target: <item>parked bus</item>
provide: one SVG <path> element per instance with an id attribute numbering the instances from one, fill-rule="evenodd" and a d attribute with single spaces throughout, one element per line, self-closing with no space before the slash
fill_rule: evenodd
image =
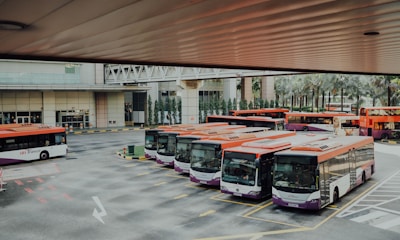
<path id="1" fill-rule="evenodd" d="M 325 108 L 326 111 L 340 112 L 355 113 L 356 113 L 357 109 L 355 104 L 353 103 L 326 103 Z"/>
<path id="2" fill-rule="evenodd" d="M 288 136 L 294 136 L 295 132 L 285 131 L 266 131 L 268 132 L 247 133 L 231 134 L 213 137 L 206 140 L 197 140 L 192 142 L 192 147 L 190 159 L 190 179 L 192 182 L 216 186 L 220 186 L 221 170 L 221 165 L 222 151 L 227 148 L 239 146 L 245 142 L 269 138 L 272 139 Z"/>
<path id="3" fill-rule="evenodd" d="M 308 134 L 298 135 L 285 137 L 277 139 L 266 139 L 248 142 L 244 143 L 240 146 L 225 149 L 223 152 L 222 167 L 222 171 L 220 187 L 222 193 L 230 194 L 246 198 L 259 199 L 271 197 L 272 193 L 272 169 L 275 153 L 289 148 L 293 146 L 317 140 L 327 139 L 332 135 L 324 134 Z"/>
<path id="4" fill-rule="evenodd" d="M 328 139 L 330 140 L 317 141 L 293 147 L 289 150 L 282 151 L 275 154 L 275 161 L 273 169 L 273 176 L 272 203 L 282 206 L 306 209 L 320 209 L 332 203 L 336 202 L 350 191 L 370 178 L 375 171 L 374 150 L 374 141 L 372 137 L 358 136 L 344 136 Z"/>
<path id="5" fill-rule="evenodd" d="M 216 123 L 198 124 L 185 124 L 167 125 L 163 125 L 153 129 L 146 129 L 145 132 L 145 142 L 144 149 L 145 157 L 148 159 L 156 159 L 158 137 L 158 135 L 161 132 L 168 131 L 172 131 L 182 129 L 186 129 L 197 126 L 210 126 L 208 127 L 215 126 L 228 125 L 227 123 L 215 122 Z"/>
<path id="6" fill-rule="evenodd" d="M 180 135 L 186 135 L 190 134 L 195 131 L 205 131 L 216 127 L 225 126 L 229 125 L 225 122 L 218 122 L 220 123 L 198 124 L 191 127 L 165 130 L 161 132 L 158 132 L 157 141 L 156 161 L 157 163 L 169 166 L 173 166 L 175 157 L 176 147 L 176 137 Z"/>
<path id="7" fill-rule="evenodd" d="M 206 121 L 206 122 L 210 123 L 215 122 L 227 122 L 231 125 L 245 125 L 248 127 L 266 127 L 271 129 L 272 130 L 284 130 L 284 124 L 285 126 L 284 118 L 274 118 L 257 116 L 251 117 L 234 116 L 218 115 L 210 115 L 212 116 L 207 116 Z"/>
<path id="8" fill-rule="evenodd" d="M 229 115 L 232 116 L 261 116 L 275 118 L 284 118 L 284 114 L 285 112 L 289 112 L 289 110 L 285 108 L 260 108 L 262 109 L 258 109 L 238 110 L 229 110 Z"/>
<path id="9" fill-rule="evenodd" d="M 189 173 L 190 165 L 190 161 L 191 143 L 196 140 L 201 140 L 208 139 L 214 136 L 230 134 L 237 133 L 249 133 L 254 132 L 267 131 L 269 128 L 253 127 L 247 127 L 243 125 L 229 125 L 230 128 L 224 126 L 213 129 L 208 131 L 194 132 L 192 134 L 179 136 L 176 137 L 176 151 L 174 163 L 174 168 L 176 172 L 183 173 Z"/>
<path id="10" fill-rule="evenodd" d="M 285 130 L 308 131 L 329 131 L 333 132 L 333 116 L 354 116 L 356 115 L 351 113 L 331 112 L 289 112 L 285 114 Z"/>
<path id="11" fill-rule="evenodd" d="M 400 106 L 388 107 L 365 107 L 360 109 L 360 136 L 371 136 L 376 139 L 400 138 Z"/>
<path id="12" fill-rule="evenodd" d="M 360 117 L 358 116 L 336 116 L 334 117 L 333 118 L 333 122 L 334 134 L 338 136 L 359 136 L 360 134 L 359 127 L 360 129 Z"/>
<path id="13" fill-rule="evenodd" d="M 0 165 L 5 165 L 30 161 L 37 160 L 45 160 L 53 157 L 64 156 L 67 154 L 67 145 L 65 128 L 61 127 L 55 127 L 39 124 L 9 124 L 0 126 Z"/>

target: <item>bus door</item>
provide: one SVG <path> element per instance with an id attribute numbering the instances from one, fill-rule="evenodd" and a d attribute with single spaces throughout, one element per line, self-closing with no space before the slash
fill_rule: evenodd
<path id="1" fill-rule="evenodd" d="M 350 167 L 350 186 L 351 188 L 355 187 L 357 178 L 356 173 L 356 157 L 355 150 L 351 150 L 348 155 Z"/>
<path id="2" fill-rule="evenodd" d="M 330 195 L 329 176 L 329 168 L 327 162 L 325 162 L 319 165 L 319 185 L 321 197 L 321 206 L 324 206 L 330 203 Z"/>
<path id="3" fill-rule="evenodd" d="M 259 166 L 259 170 L 258 185 L 261 186 L 261 196 L 263 197 L 267 197 L 272 196 L 272 167 L 274 160 L 274 155 L 272 154 L 268 154 L 266 155 L 262 155 L 260 159 Z"/>

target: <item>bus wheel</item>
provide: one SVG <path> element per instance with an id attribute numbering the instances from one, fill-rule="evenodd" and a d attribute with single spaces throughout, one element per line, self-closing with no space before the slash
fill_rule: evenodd
<path id="1" fill-rule="evenodd" d="M 40 153 L 40 158 L 41 160 L 45 160 L 49 158 L 49 153 L 46 151 L 44 151 Z"/>
<path id="2" fill-rule="evenodd" d="M 390 136 L 386 133 L 384 133 L 381 135 L 381 139 L 388 139 L 389 137 Z"/>
<path id="3" fill-rule="evenodd" d="M 363 172 L 362 177 L 362 183 L 363 185 L 366 181 L 366 177 L 365 172 Z"/>
<path id="4" fill-rule="evenodd" d="M 303 131 L 308 131 L 309 130 L 307 126 L 304 126 L 303 129 Z"/>
<path id="5" fill-rule="evenodd" d="M 333 203 L 337 203 L 339 200 L 339 192 L 337 187 L 336 187 L 333 194 Z"/>

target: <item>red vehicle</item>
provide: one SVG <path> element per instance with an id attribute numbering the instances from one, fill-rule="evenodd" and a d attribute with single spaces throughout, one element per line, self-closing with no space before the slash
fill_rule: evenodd
<path id="1" fill-rule="evenodd" d="M 360 136 L 371 136 L 375 139 L 381 139 L 396 138 L 400 137 L 400 106 L 387 107 L 365 107 L 360 109 Z"/>

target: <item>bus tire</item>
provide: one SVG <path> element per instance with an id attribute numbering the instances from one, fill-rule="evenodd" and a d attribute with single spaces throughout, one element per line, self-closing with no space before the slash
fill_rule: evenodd
<path id="1" fill-rule="evenodd" d="M 335 187 L 333 195 L 333 203 L 335 203 L 339 202 L 339 191 L 337 187 Z"/>
<path id="2" fill-rule="evenodd" d="M 303 129 L 303 131 L 308 131 L 309 130 L 307 126 L 304 126 Z"/>
<path id="3" fill-rule="evenodd" d="M 45 160 L 49 158 L 49 153 L 46 151 L 42 151 L 40 154 L 40 160 Z"/>
<path id="4" fill-rule="evenodd" d="M 362 183 L 363 185 L 366 181 L 366 175 L 364 171 L 363 170 L 362 177 Z"/>
<path id="5" fill-rule="evenodd" d="M 386 133 L 384 133 L 381 135 L 381 139 L 388 139 L 389 137 L 390 136 Z"/>

